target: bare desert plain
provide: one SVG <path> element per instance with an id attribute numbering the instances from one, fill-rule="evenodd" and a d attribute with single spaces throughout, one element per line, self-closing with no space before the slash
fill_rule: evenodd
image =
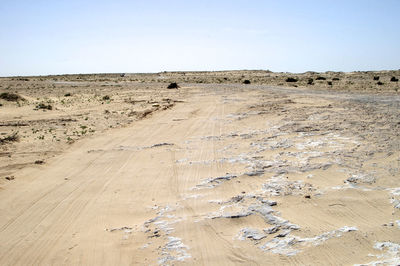
<path id="1" fill-rule="evenodd" d="M 298 74 L 263 71 L 221 71 L 217 72 L 167 72 L 148 74 L 89 74 L 0 78 L 0 265 L 264 265 L 400 265 L 400 91 L 400 71 L 302 73 Z M 175 81 L 180 88 L 166 88 Z"/>

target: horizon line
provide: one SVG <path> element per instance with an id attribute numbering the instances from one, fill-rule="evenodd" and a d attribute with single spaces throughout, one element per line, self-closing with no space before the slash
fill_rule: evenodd
<path id="1" fill-rule="evenodd" d="M 331 70 L 323 71 L 315 71 L 311 70 L 302 72 L 278 71 L 274 71 L 267 69 L 232 69 L 228 70 L 193 70 L 195 71 L 189 70 L 188 71 L 182 70 L 175 70 L 152 72 L 115 72 L 81 73 L 71 73 L 53 74 L 31 75 L 20 75 L 0 76 L 0 78 L 12 78 L 27 77 L 25 78 L 34 77 L 43 77 L 62 76 L 85 75 L 118 75 L 123 74 L 144 75 L 168 73 L 201 73 L 234 72 L 248 71 L 261 72 L 280 73 L 295 74 L 318 73 L 326 73 L 330 72 L 337 73 L 343 73 L 366 72 L 383 72 L 396 71 L 400 71 L 400 69 L 389 69 L 363 70 L 341 71 L 335 71 Z"/>

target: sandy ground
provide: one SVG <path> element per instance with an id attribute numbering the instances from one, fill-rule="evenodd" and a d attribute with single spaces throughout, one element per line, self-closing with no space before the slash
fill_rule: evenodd
<path id="1" fill-rule="evenodd" d="M 18 103 L 4 101 L 0 115 L 4 137 L 18 129 L 20 142 L 2 142 L 0 194 L 0 265 L 126 265 L 130 264 L 161 265 L 181 264 L 220 265 L 244 264 L 249 265 L 283 264 L 310 265 L 344 265 L 381 263 L 391 265 L 400 264 L 400 98 L 398 94 L 384 95 L 373 93 L 326 91 L 313 88 L 278 87 L 262 85 L 222 84 L 184 84 L 180 90 L 168 90 L 160 83 L 117 83 L 120 87 L 105 81 L 93 83 L 55 83 L 44 79 L 49 89 L 34 84 L 38 91 L 15 89 L 26 101 Z M 52 110 L 33 110 L 40 102 L 52 104 Z M 63 96 L 71 90 L 73 96 Z"/>

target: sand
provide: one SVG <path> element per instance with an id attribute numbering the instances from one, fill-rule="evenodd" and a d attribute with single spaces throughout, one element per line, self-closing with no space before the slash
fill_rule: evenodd
<path id="1" fill-rule="evenodd" d="M 257 265 L 279 264 L 294 265 L 347 265 L 379 262 L 393 265 L 400 264 L 400 148 L 400 96 L 389 88 L 385 92 L 329 90 L 325 88 L 242 84 L 181 83 L 179 90 L 168 90 L 165 82 L 131 80 L 129 75 L 123 78 L 115 76 L 116 82 L 99 80 L 72 81 L 66 78 L 31 78 L 27 81 L 2 79 L 3 87 L 15 86 L 5 91 L 16 92 L 27 100 L 18 102 L 4 102 L 0 110 L 3 138 L 18 130 L 19 140 L 1 143 L 0 172 L 0 265 L 6 265 L 126 265 L 131 264 L 160 265 L 230 265 L 234 264 Z M 52 110 L 33 110 L 41 102 L 52 105 Z M 28 86 L 16 86 L 26 81 Z M 70 91 L 73 96 L 63 96 Z"/>

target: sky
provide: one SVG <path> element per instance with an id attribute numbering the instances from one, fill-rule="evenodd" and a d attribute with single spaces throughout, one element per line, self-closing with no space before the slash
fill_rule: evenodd
<path id="1" fill-rule="evenodd" d="M 352 71 L 400 69 L 400 0 L 299 0 L 295 1 L 249 0 L 202 0 L 164 0 L 129 1 L 77 0 L 0 0 L 0 76 L 88 73 L 125 73 L 141 72 L 261 69 L 283 72 L 328 71 Z"/>

